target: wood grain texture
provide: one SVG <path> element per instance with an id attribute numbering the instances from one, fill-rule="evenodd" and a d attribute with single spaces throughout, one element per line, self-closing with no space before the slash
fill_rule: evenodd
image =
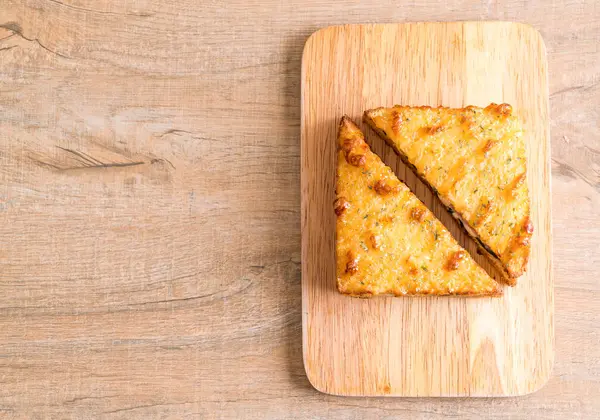
<path id="1" fill-rule="evenodd" d="M 525 25 L 499 22 L 469 22 L 389 25 L 349 25 L 326 28 L 315 33 L 307 40 L 302 63 L 302 256 L 304 360 L 309 379 L 318 390 L 336 395 L 445 396 L 510 396 L 526 394 L 539 389 L 549 378 L 553 362 L 553 285 L 551 273 L 550 176 L 546 55 L 540 33 Z M 492 102 L 512 104 L 516 115 L 523 121 L 528 155 L 528 184 L 533 205 L 531 216 L 535 231 L 528 270 L 515 287 L 506 287 L 502 298 L 386 298 L 359 300 L 340 295 L 335 287 L 335 216 L 333 212 L 335 177 L 336 133 L 340 116 L 345 113 L 358 122 L 364 110 L 393 104 L 462 107 L 469 105 L 485 106 Z M 491 262 L 475 252 L 476 247 L 444 208 L 378 136 L 362 124 L 367 140 L 395 171 L 489 273 L 500 279 Z"/>
<path id="2" fill-rule="evenodd" d="M 0 4 L 0 266 L 0 419 L 248 418 L 252 419 L 501 418 L 600 418 L 600 284 L 596 269 L 600 263 L 600 140 L 598 103 L 600 96 L 600 20 L 597 2 L 584 0 L 543 2 L 450 0 L 445 2 L 384 1 L 372 2 L 308 0 L 304 1 L 215 1 L 3 0 Z M 553 254 L 555 281 L 556 361 L 550 382 L 534 395 L 502 399 L 426 399 L 340 398 L 319 393 L 309 385 L 302 362 L 300 236 L 300 91 L 301 53 L 308 37 L 319 28 L 345 23 L 478 20 L 526 21 L 540 31 L 548 49 L 552 150 Z M 83 165 L 76 156 L 55 146 L 88 154 L 106 163 L 145 161 L 138 166 L 63 171 L 36 163 L 40 161 L 63 167 Z"/>

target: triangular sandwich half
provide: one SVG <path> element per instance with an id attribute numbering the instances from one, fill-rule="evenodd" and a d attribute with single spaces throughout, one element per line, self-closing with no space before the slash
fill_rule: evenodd
<path id="1" fill-rule="evenodd" d="M 509 104 L 492 104 L 484 108 L 470 106 L 462 109 L 397 106 L 365 111 L 364 119 L 400 156 L 407 165 L 429 186 L 502 272 L 508 284 L 515 285 L 516 280 L 526 269 L 530 251 L 530 244 L 533 228 L 530 216 L 530 203 L 526 178 L 526 151 L 520 122 L 513 114 Z"/>
<path id="2" fill-rule="evenodd" d="M 365 297 L 376 295 L 458 295 L 489 296 L 502 294 L 499 284 L 488 275 L 453 238 L 449 232 L 424 205 L 394 174 L 366 144 L 362 133 L 350 119 L 343 117 L 339 126 L 335 212 L 337 217 L 336 232 L 336 265 L 338 290 L 344 294 Z"/>

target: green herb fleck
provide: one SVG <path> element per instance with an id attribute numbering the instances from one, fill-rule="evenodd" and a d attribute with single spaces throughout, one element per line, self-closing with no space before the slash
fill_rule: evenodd
<path id="1" fill-rule="evenodd" d="M 426 265 L 422 265 L 421 268 L 423 270 L 427 272 L 428 270 L 427 266 Z"/>
<path id="2" fill-rule="evenodd" d="M 362 241 L 360 243 L 361 248 L 366 251 L 368 251 L 368 248 L 366 244 Z"/>
<path id="3" fill-rule="evenodd" d="M 439 233 L 436 231 L 434 231 L 434 239 L 437 241 L 439 237 Z"/>
<path id="4" fill-rule="evenodd" d="M 477 187 L 474 191 L 473 189 L 473 193 L 477 193 L 478 189 Z"/>
<path id="5" fill-rule="evenodd" d="M 363 285 L 365 284 L 364 281 L 360 281 L 360 284 Z"/>
<path id="6" fill-rule="evenodd" d="M 370 185 L 369 184 L 368 189 L 372 190 L 374 188 Z"/>
<path id="7" fill-rule="evenodd" d="M 367 213 L 363 218 L 363 219 L 367 219 L 369 215 Z"/>

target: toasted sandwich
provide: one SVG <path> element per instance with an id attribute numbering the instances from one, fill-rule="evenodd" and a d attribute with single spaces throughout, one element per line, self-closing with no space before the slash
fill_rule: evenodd
<path id="1" fill-rule="evenodd" d="M 500 285 L 486 273 L 456 241 L 442 224 L 392 171 L 371 151 L 358 127 L 348 117 L 343 117 L 339 126 L 335 210 L 336 218 L 336 265 L 338 290 L 343 294 L 361 297 L 380 295 L 450 295 L 497 296 L 503 294 Z"/>
<path id="2" fill-rule="evenodd" d="M 484 108 L 470 106 L 462 109 L 398 106 L 368 110 L 364 114 L 364 119 L 397 153 L 402 159 L 438 196 L 441 201 L 458 220 L 502 273 L 506 282 L 511 285 L 516 284 L 517 278 L 525 272 L 528 263 L 533 225 L 530 216 L 530 202 L 526 176 L 527 171 L 526 152 L 520 121 L 513 115 L 511 106 L 507 104 L 492 104 Z"/>

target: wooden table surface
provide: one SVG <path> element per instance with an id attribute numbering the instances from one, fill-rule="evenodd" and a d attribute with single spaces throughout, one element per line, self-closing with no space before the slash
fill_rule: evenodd
<path id="1" fill-rule="evenodd" d="M 301 2 L 270 1 L 110 0 L 0 0 L 0 405 L 0 419 L 91 418 L 276 418 L 479 418 L 599 418 L 600 411 L 600 227 L 600 3 L 592 1 L 523 1 L 373 2 L 312 0 Z M 307 381 L 302 363 L 300 263 L 300 62 L 305 39 L 316 29 L 340 23 L 469 20 L 511 20 L 529 23 L 541 32 L 548 47 L 552 152 L 556 349 L 554 373 L 547 386 L 531 396 L 505 399 L 383 399 L 343 398 L 319 394 Z"/>

